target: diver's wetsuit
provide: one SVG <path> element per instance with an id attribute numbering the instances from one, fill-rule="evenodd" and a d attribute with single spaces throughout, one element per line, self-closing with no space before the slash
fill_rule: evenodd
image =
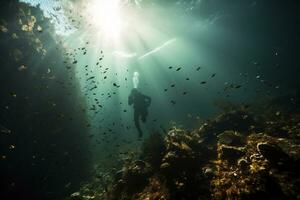
<path id="1" fill-rule="evenodd" d="M 131 105 L 133 104 L 134 112 L 134 119 L 135 125 L 139 133 L 139 137 L 141 137 L 143 133 L 140 127 L 139 121 L 141 117 L 142 122 L 146 122 L 146 120 L 148 113 L 148 107 L 150 106 L 151 102 L 151 98 L 148 96 L 141 94 L 137 89 L 133 89 L 131 92 L 130 96 L 128 98 L 128 104 Z"/>

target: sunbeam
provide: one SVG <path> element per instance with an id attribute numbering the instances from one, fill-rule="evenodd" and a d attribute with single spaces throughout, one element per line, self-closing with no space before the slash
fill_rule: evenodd
<path id="1" fill-rule="evenodd" d="M 296 176 L 298 168 L 300 118 L 299 39 L 299 1 L 291 0 L 280 1 L 254 0 L 235 1 L 231 0 L 1 0 L 0 5 L 0 165 L 1 188 L 5 191 L 1 199 L 83 200 L 206 199 L 299 199 L 299 181 Z"/>
<path id="2" fill-rule="evenodd" d="M 122 14 L 121 8 L 120 5 L 120 0 L 95 0 L 93 1 L 88 3 L 88 5 L 86 11 L 89 18 L 86 22 L 91 22 L 93 26 L 96 26 L 98 30 L 104 33 L 104 37 L 108 39 L 116 40 L 119 38 L 125 23 L 125 22 L 121 20 L 126 18 Z"/>

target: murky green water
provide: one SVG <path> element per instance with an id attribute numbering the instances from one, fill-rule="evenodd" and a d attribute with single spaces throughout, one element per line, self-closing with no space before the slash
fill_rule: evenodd
<path id="1" fill-rule="evenodd" d="M 25 0 L 21 3 L 15 0 L 1 2 L 0 27 L 0 77 L 0 133 L 1 176 L 3 180 L 4 199 L 40 199 L 89 198 L 88 197 L 69 196 L 82 188 L 82 183 L 99 184 L 103 190 L 103 196 L 88 194 L 95 199 L 102 199 L 110 190 L 107 185 L 114 184 L 113 176 L 128 164 L 130 159 L 148 161 L 144 151 L 147 141 L 157 140 L 151 133 L 160 133 L 168 147 L 167 133 L 175 128 L 187 131 L 198 130 L 209 119 L 213 120 L 217 115 L 234 110 L 246 109 L 248 114 L 243 114 L 242 119 L 253 115 L 253 124 L 246 124 L 251 133 L 249 126 L 266 127 L 255 131 L 269 132 L 269 122 L 278 120 L 268 116 L 261 121 L 261 115 L 272 113 L 277 117 L 286 111 L 282 120 L 297 119 L 298 109 L 299 81 L 298 76 L 299 18 L 298 14 L 299 4 L 295 1 L 280 1 L 276 2 L 248 0 L 239 2 L 231 1 L 192 0 L 164 1 L 137 0 L 133 1 L 103 0 L 96 1 L 66 0 L 53 1 Z M 189 143 L 183 139 L 178 139 L 182 149 L 189 149 Z M 131 106 L 128 99 L 135 87 L 140 96 L 132 96 Z M 223 131 L 232 128 L 230 123 L 241 123 L 236 119 L 230 119 L 229 125 Z M 146 193 L 131 197 L 135 199 L 146 199 Z M 293 139 L 293 145 L 298 145 L 298 136 L 287 136 Z M 98 174 L 101 181 L 90 181 Z M 152 100 L 147 106 L 145 102 L 147 97 Z M 218 199 L 218 195 L 210 195 L 214 199 Z M 298 124 L 297 120 L 288 123 Z M 259 138 L 257 142 L 266 140 Z M 247 151 L 253 153 L 250 147 Z"/>

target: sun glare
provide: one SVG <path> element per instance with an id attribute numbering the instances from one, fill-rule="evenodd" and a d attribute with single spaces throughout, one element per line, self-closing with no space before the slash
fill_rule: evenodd
<path id="1" fill-rule="evenodd" d="M 120 1 L 121 0 L 94 0 L 88 7 L 87 11 L 93 25 L 95 25 L 101 32 L 101 34 L 104 34 L 106 38 L 112 39 L 116 39 L 120 36 L 122 28 L 121 16 Z"/>

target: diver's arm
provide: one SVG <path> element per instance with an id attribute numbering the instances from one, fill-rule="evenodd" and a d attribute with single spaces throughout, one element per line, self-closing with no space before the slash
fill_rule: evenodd
<path id="1" fill-rule="evenodd" d="M 145 99 L 146 99 L 148 103 L 148 107 L 151 103 L 152 99 L 148 96 L 145 95 Z"/>

